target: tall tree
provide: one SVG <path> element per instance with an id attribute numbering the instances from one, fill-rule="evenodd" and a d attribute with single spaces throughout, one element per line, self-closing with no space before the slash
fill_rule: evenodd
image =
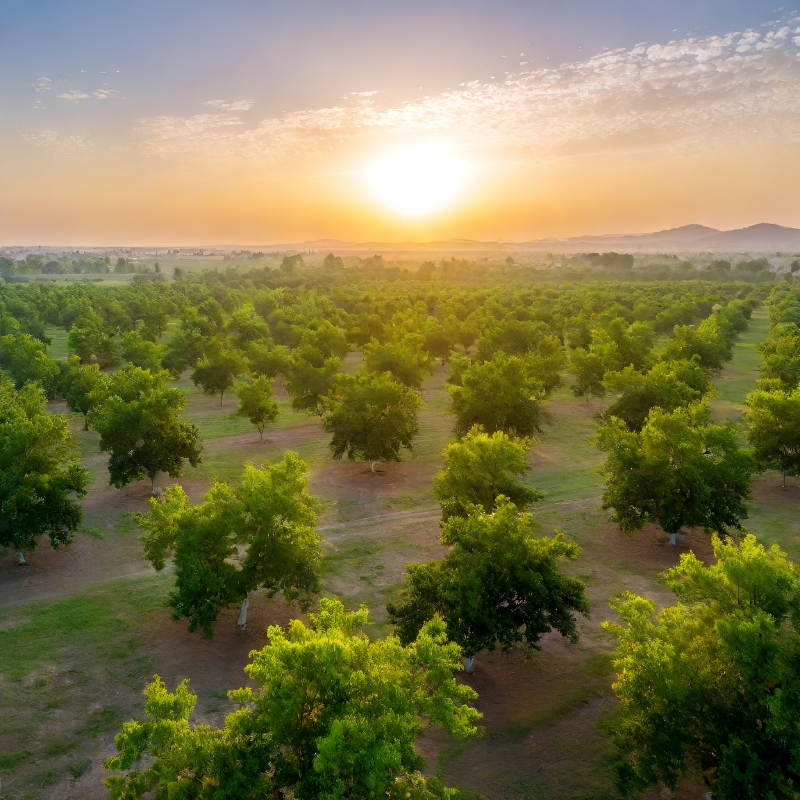
<path id="1" fill-rule="evenodd" d="M 120 362 L 118 345 L 114 335 L 114 331 L 110 330 L 101 317 L 91 309 L 82 313 L 71 328 L 68 339 L 70 348 L 80 359 L 82 363 L 89 363 L 94 359 L 101 369 L 105 369 L 117 366 Z"/>
<path id="2" fill-rule="evenodd" d="M 180 475 L 187 460 L 193 467 L 199 463 L 202 448 L 198 429 L 194 425 L 180 421 L 180 412 L 185 404 L 185 396 L 180 390 L 166 387 L 169 376 L 166 371 L 155 374 L 131 365 L 127 365 L 108 379 L 107 384 L 89 397 L 94 405 L 88 415 L 89 426 L 100 433 L 100 450 L 109 453 L 108 467 L 110 484 L 118 488 L 145 477 L 149 478 L 153 487 L 158 472 L 166 472 L 173 478 Z"/>
<path id="3" fill-rule="evenodd" d="M 520 482 L 517 477 L 525 474 L 529 469 L 528 450 L 531 444 L 530 440 L 514 440 L 500 430 L 490 435 L 476 426 L 459 442 L 448 445 L 444 451 L 445 468 L 434 477 L 434 495 L 441 505 L 444 521 L 453 516 L 467 516 L 472 505 L 478 505 L 487 513 L 493 512 L 499 495 L 507 497 L 520 511 L 543 498 L 542 494 Z"/>
<path id="4" fill-rule="evenodd" d="M 279 409 L 278 404 L 273 398 L 273 383 L 271 378 L 263 377 L 251 378 L 234 388 L 239 401 L 239 407 L 236 414 L 248 418 L 260 433 L 260 437 L 263 441 L 263 432 L 267 425 L 278 417 Z"/>
<path id="5" fill-rule="evenodd" d="M 627 592 L 611 604 L 624 624 L 603 623 L 617 639 L 615 692 L 620 700 L 619 712 L 611 719 L 621 758 L 618 771 L 622 791 L 640 790 L 659 781 L 674 790 L 689 767 L 699 766 L 714 796 L 729 800 L 744 798 L 794 799 L 800 772 L 800 571 L 776 546 L 765 551 L 750 534 L 740 543 L 724 543 L 715 536 L 713 541 L 716 563 L 707 567 L 691 554 L 683 554 L 680 565 L 666 572 L 667 584 L 677 596 L 678 603 L 657 613 L 655 603 Z"/>
<path id="6" fill-rule="evenodd" d="M 24 551 L 36 549 L 40 536 L 48 536 L 54 548 L 69 544 L 82 518 L 82 507 L 73 498 L 85 496 L 88 474 L 79 464 L 76 442 L 70 434 L 66 419 L 62 416 L 46 413 L 44 392 L 37 385 L 29 385 L 17 392 L 10 383 L 0 377 L 0 545 L 18 550 L 20 563 L 25 563 Z"/>
<path id="7" fill-rule="evenodd" d="M 134 330 L 122 334 L 121 339 L 122 344 L 121 353 L 124 359 L 135 366 L 155 372 L 159 371 L 162 367 L 162 361 L 168 352 L 166 346 L 157 344 L 145 338 L 139 330 Z"/>
<path id="8" fill-rule="evenodd" d="M 673 545 L 681 528 L 699 526 L 710 532 L 722 532 L 741 528 L 741 520 L 747 517 L 745 500 L 749 492 L 754 463 L 750 453 L 739 448 L 736 427 L 729 421 L 722 425 L 711 422 L 708 404 L 697 404 L 670 412 L 653 408 L 640 432 L 630 431 L 620 419 L 612 418 L 601 430 L 596 439 L 597 445 L 609 453 L 601 472 L 607 484 L 603 497 L 604 508 L 612 508 L 614 518 L 623 531 L 641 530 L 647 522 L 657 523 L 667 532 Z"/>
<path id="9" fill-rule="evenodd" d="M 308 345 L 304 345 L 294 350 L 286 370 L 284 382 L 288 393 L 292 399 L 292 406 L 295 410 L 322 415 L 323 398 L 330 392 L 334 380 L 342 365 L 342 361 L 337 357 L 326 358 L 317 348 Z"/>
<path id="10" fill-rule="evenodd" d="M 432 367 L 430 355 L 422 349 L 422 343 L 412 337 L 406 340 L 384 344 L 371 343 L 364 346 L 364 357 L 366 370 L 373 374 L 391 373 L 395 379 L 412 388 L 419 388 L 426 376 L 430 373 Z"/>
<path id="11" fill-rule="evenodd" d="M 524 359 L 498 352 L 491 361 L 472 364 L 460 374 L 460 383 L 450 385 L 448 389 L 451 399 L 451 409 L 456 418 L 456 434 L 463 437 L 473 426 L 478 425 L 490 433 L 501 431 L 519 437 L 530 437 L 538 430 L 541 416 L 538 400 L 542 393 L 542 386 L 538 380 L 530 376 Z"/>
<path id="12" fill-rule="evenodd" d="M 558 561 L 577 558 L 578 548 L 559 532 L 551 539 L 532 535 L 530 515 L 522 513 L 506 498 L 500 496 L 495 511 L 488 513 L 474 505 L 466 517 L 453 516 L 442 526 L 441 541 L 452 549 L 441 561 L 408 565 L 400 603 L 387 606 L 390 619 L 396 626 L 401 641 L 412 641 L 427 620 L 440 613 L 445 621 L 449 636 L 461 646 L 467 659 L 467 669 L 471 672 L 473 656 L 482 649 L 493 650 L 498 643 L 506 651 L 514 643 L 524 641 L 534 648 L 544 633 L 554 629 L 572 641 L 577 640 L 575 613 L 587 614 L 589 608 L 581 580 L 562 575 Z"/>
<path id="13" fill-rule="evenodd" d="M 245 670 L 258 687 L 229 692 L 240 708 L 226 718 L 224 730 L 188 723 L 197 698 L 183 681 L 172 694 L 157 676 L 145 691 L 145 719 L 125 723 L 115 741 L 118 754 L 106 760 L 105 769 L 124 772 L 105 779 L 112 800 L 130 800 L 144 796 L 208 798 L 223 796 L 229 800 L 291 796 L 300 800 L 343 798 L 350 800 L 448 800 L 453 793 L 419 774 L 425 763 L 413 744 L 426 727 L 437 724 L 459 739 L 474 736 L 481 715 L 468 704 L 478 696 L 471 688 L 456 682 L 452 673 L 459 668 L 459 647 L 447 641 L 443 623 L 437 619 L 426 625 L 414 642 L 404 648 L 395 637 L 371 642 L 362 631 L 369 621 L 367 609 L 347 614 L 340 601 L 323 599 L 309 626 L 294 619 L 287 630 L 270 626 L 267 646 L 250 654 L 253 661 Z M 148 766 L 132 769 L 139 761 Z"/>
<path id="14" fill-rule="evenodd" d="M 756 460 L 761 468 L 776 468 L 782 472 L 783 488 L 786 489 L 786 475 L 800 475 L 800 388 L 796 388 L 792 391 L 777 389 L 770 391 L 758 390 L 748 395 L 746 417 L 748 425 L 747 434 L 749 442 L 754 449 Z"/>
<path id="15" fill-rule="evenodd" d="M 282 463 L 259 469 L 247 465 L 240 483 L 233 486 L 217 481 L 199 505 L 191 505 L 180 486 L 169 487 L 162 499 L 151 498 L 150 513 L 138 518 L 144 530 L 145 555 L 157 570 L 163 570 L 167 556 L 175 558 L 176 588 L 169 598 L 176 618 L 187 618 L 190 632 L 200 627 L 210 638 L 219 610 L 233 604 L 242 603 L 239 625 L 245 628 L 250 594 L 262 588 L 270 596 L 280 592 L 290 602 L 299 600 L 302 608 L 307 608 L 313 595 L 319 590 L 319 576 L 322 554 L 315 528 L 317 521 L 317 503 L 307 491 L 307 466 L 295 453 L 287 452 Z"/>
<path id="16" fill-rule="evenodd" d="M 331 444 L 334 458 L 340 458 L 346 454 L 350 460 L 361 459 L 370 461 L 372 471 L 376 461 L 399 461 L 401 448 L 411 450 L 414 438 L 418 435 L 417 411 L 422 402 L 417 392 L 396 380 L 388 372 L 381 375 L 360 374 L 355 376 L 341 375 L 326 401 L 326 408 L 322 422 L 323 428 L 332 435 Z"/>

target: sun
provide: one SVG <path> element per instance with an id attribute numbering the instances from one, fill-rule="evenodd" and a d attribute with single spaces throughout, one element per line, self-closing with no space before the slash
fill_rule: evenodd
<path id="1" fill-rule="evenodd" d="M 364 169 L 366 181 L 376 199 L 403 215 L 420 216 L 442 209 L 454 201 L 465 182 L 467 175 L 466 165 L 450 153 L 446 147 L 438 145 L 414 145 L 390 152 Z"/>

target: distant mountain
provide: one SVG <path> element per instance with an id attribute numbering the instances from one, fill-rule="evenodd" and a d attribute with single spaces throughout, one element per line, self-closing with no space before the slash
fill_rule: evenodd
<path id="1" fill-rule="evenodd" d="M 635 240 L 639 242 L 647 242 L 652 243 L 671 242 L 693 243 L 717 234 L 721 233 L 719 230 L 699 224 L 690 224 L 675 228 L 657 232 L 627 237 Z"/>
<path id="2" fill-rule="evenodd" d="M 770 251 L 800 251 L 800 229 L 781 226 L 768 223 L 763 223 L 743 228 L 729 231 L 719 232 L 695 241 L 695 245 L 705 250 L 724 249 Z"/>

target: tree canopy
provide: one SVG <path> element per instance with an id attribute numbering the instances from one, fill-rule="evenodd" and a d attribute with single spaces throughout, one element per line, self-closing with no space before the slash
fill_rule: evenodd
<path id="1" fill-rule="evenodd" d="M 712 423 L 707 404 L 697 404 L 668 412 L 652 408 L 641 432 L 630 431 L 621 420 L 612 417 L 597 436 L 598 447 L 609 452 L 601 471 L 607 485 L 602 499 L 604 507 L 613 509 L 613 518 L 624 531 L 641 530 L 646 523 L 655 522 L 673 538 L 684 527 L 699 526 L 710 532 L 724 532 L 741 528 L 741 520 L 747 517 L 745 500 L 748 495 L 754 464 L 750 453 L 739 448 L 736 427 L 729 421 L 724 424 Z"/>
<path id="2" fill-rule="evenodd" d="M 259 469 L 247 465 L 241 480 L 233 486 L 217 480 L 200 504 L 191 504 L 180 486 L 170 487 L 161 498 L 150 498 L 150 513 L 138 518 L 144 530 L 145 555 L 157 570 L 164 569 L 166 557 L 174 557 L 177 589 L 169 596 L 175 618 L 187 618 L 190 632 L 200 627 L 207 636 L 212 636 L 214 624 L 221 609 L 246 600 L 249 593 L 262 589 L 270 596 L 280 592 L 288 602 L 298 601 L 306 609 L 319 587 L 321 553 L 318 536 L 314 529 L 317 522 L 317 504 L 307 490 L 307 466 L 295 453 L 287 452 L 282 462 Z M 240 625 L 246 624 L 246 605 Z"/>
<path id="3" fill-rule="evenodd" d="M 100 450 L 109 453 L 108 467 L 110 484 L 118 488 L 147 476 L 153 484 L 158 473 L 165 472 L 174 478 L 180 475 L 187 460 L 193 467 L 200 463 L 201 446 L 199 431 L 194 425 L 180 421 L 180 412 L 185 403 L 185 396 L 180 390 L 167 387 L 168 373 L 162 372 L 155 374 L 132 365 L 127 365 L 113 375 L 90 397 L 94 406 L 88 414 L 89 426 L 100 433 Z"/>
<path id="4" fill-rule="evenodd" d="M 770 391 L 758 390 L 747 396 L 748 409 L 746 413 L 748 440 L 753 448 L 757 462 L 763 468 L 773 468 L 782 471 L 784 488 L 786 475 L 800 475 L 800 388 L 796 388 L 792 391 L 777 389 Z"/>
<path id="5" fill-rule="evenodd" d="M 573 641 L 577 640 L 575 613 L 588 613 L 588 603 L 581 580 L 563 575 L 559 568 L 559 561 L 576 559 L 579 549 L 559 532 L 553 538 L 535 537 L 531 532 L 531 516 L 521 512 L 502 495 L 491 513 L 474 505 L 466 517 L 452 516 L 442 526 L 441 541 L 451 549 L 442 560 L 408 566 L 400 602 L 386 607 L 402 642 L 412 642 L 427 620 L 439 613 L 445 621 L 449 637 L 462 647 L 467 658 L 484 649 L 493 650 L 498 643 L 505 650 L 520 640 L 535 648 L 542 635 L 553 629 Z"/>
<path id="6" fill-rule="evenodd" d="M 17 392 L 11 383 L 0 377 L 0 546 L 12 548 L 20 552 L 20 559 L 24 564 L 23 551 L 36 549 L 40 536 L 48 536 L 54 548 L 69 544 L 82 518 L 82 509 L 76 499 L 85 496 L 88 479 L 87 471 L 79 465 L 77 444 L 69 432 L 67 421 L 63 416 L 46 413 L 44 392 L 37 385 L 28 385 Z"/>
<path id="7" fill-rule="evenodd" d="M 324 430 L 331 434 L 331 448 L 335 459 L 345 455 L 352 460 L 361 459 L 370 461 L 373 471 L 375 461 L 399 461 L 401 448 L 411 450 L 418 432 L 417 411 L 423 401 L 414 390 L 394 379 L 391 374 L 373 375 L 363 373 L 355 376 L 340 375 L 331 393 L 326 399 L 322 423 Z"/>
<path id="8" fill-rule="evenodd" d="M 279 409 L 278 404 L 273 398 L 273 383 L 271 378 L 261 377 L 251 378 L 234 388 L 239 401 L 237 415 L 248 418 L 259 432 L 261 440 L 263 438 L 263 432 L 267 425 L 278 417 Z"/>
<path id="9" fill-rule="evenodd" d="M 606 622 L 603 627 L 617 638 L 615 691 L 621 704 L 611 723 L 621 757 L 618 770 L 622 790 L 640 790 L 659 781 L 674 790 L 690 766 L 698 765 L 711 789 L 725 800 L 794 798 L 800 774 L 800 578 L 797 567 L 775 546 L 765 551 L 750 534 L 738 543 L 712 539 L 717 563 L 707 567 L 692 554 L 682 554 L 680 565 L 666 572 L 667 585 L 676 593 L 678 604 L 657 612 L 655 603 L 627 592 L 611 603 L 623 624 Z"/>
<path id="10" fill-rule="evenodd" d="M 460 648 L 447 640 L 443 622 L 437 618 L 423 627 L 415 641 L 404 647 L 395 637 L 371 642 L 362 631 L 369 621 L 367 609 L 348 614 L 338 600 L 323 599 L 309 626 L 294 619 L 286 630 L 274 625 L 268 629 L 269 645 L 251 653 L 252 662 L 244 669 L 259 688 L 231 690 L 229 697 L 240 705 L 219 729 L 189 722 L 197 698 L 183 681 L 172 694 L 157 676 L 145 691 L 145 719 L 125 723 L 114 741 L 118 752 L 104 763 L 107 770 L 125 772 L 105 779 L 112 800 L 143 797 L 155 791 L 159 797 L 226 798 L 230 800 L 289 796 L 302 800 L 328 798 L 410 800 L 446 800 L 453 795 L 417 773 L 425 764 L 413 744 L 426 727 L 436 724 L 461 740 L 475 735 L 480 715 L 469 704 L 478 696 L 472 689 L 456 682 L 452 674 L 459 669 Z"/>
<path id="11" fill-rule="evenodd" d="M 500 494 L 506 497 L 520 510 L 542 499 L 542 494 L 520 482 L 517 478 L 529 471 L 528 450 L 531 444 L 530 440 L 514 440 L 502 431 L 488 434 L 476 426 L 459 442 L 448 445 L 444 451 L 445 468 L 434 477 L 434 495 L 442 507 L 442 516 L 445 521 L 453 515 L 466 516 L 473 505 L 478 505 L 487 513 L 493 512 Z"/>

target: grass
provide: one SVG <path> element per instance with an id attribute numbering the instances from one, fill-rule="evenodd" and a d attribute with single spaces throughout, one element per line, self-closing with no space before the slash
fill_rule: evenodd
<path id="1" fill-rule="evenodd" d="M 45 330 L 47 337 L 51 339 L 51 343 L 48 347 L 48 353 L 52 359 L 65 359 L 69 356 L 68 339 L 68 332 L 63 328 L 52 326 L 47 326 Z"/>

